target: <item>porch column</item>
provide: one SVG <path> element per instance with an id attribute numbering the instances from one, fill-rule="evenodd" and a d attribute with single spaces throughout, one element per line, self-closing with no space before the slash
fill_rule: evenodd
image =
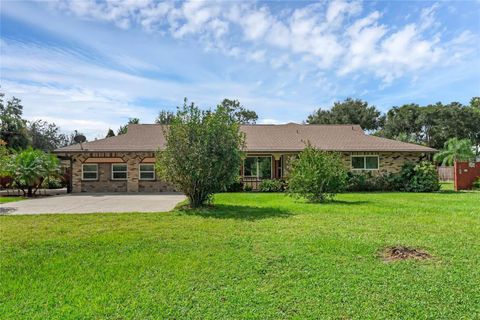
<path id="1" fill-rule="evenodd" d="M 273 177 L 271 178 L 280 179 L 281 177 L 278 171 L 279 171 L 278 169 L 281 164 L 280 163 L 282 154 L 280 153 L 273 153 L 272 155 L 274 160 L 273 167 Z"/>
<path id="2" fill-rule="evenodd" d="M 127 182 L 127 192 L 138 192 L 139 188 L 139 163 L 140 161 L 135 155 L 127 160 L 128 179 Z"/>

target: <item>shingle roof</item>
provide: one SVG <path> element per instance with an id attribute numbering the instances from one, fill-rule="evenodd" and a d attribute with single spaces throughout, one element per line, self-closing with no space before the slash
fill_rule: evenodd
<path id="1" fill-rule="evenodd" d="M 291 123 L 282 125 L 244 125 L 240 128 L 246 135 L 246 152 L 265 152 L 298 151 L 303 150 L 307 141 L 319 149 L 333 151 L 396 151 L 421 152 L 435 152 L 436 150 L 429 147 L 382 138 L 365 134 L 359 125 L 305 125 Z M 58 153 L 64 153 L 88 151 L 93 152 L 136 151 L 156 151 L 165 147 L 165 141 L 162 126 L 153 124 L 134 124 L 129 126 L 126 134 L 88 142 L 82 144 L 83 151 L 78 144 L 54 150 Z"/>

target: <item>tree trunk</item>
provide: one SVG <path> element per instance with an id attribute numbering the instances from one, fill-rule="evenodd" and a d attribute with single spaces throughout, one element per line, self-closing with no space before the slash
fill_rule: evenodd
<path id="1" fill-rule="evenodd" d="M 28 190 L 27 195 L 28 197 L 32 197 L 33 196 L 33 192 L 31 191 L 33 190 L 32 186 L 28 186 Z"/>

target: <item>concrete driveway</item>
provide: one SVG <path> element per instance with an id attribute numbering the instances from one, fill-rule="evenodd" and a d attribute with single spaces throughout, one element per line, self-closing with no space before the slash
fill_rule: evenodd
<path id="1" fill-rule="evenodd" d="M 21 214 L 56 214 L 60 213 L 75 214 L 106 212 L 163 212 L 172 210 L 179 202 L 184 200 L 186 196 L 176 193 L 160 193 L 155 194 L 73 194 L 23 200 L 22 201 L 0 204 L 0 214 L 16 215 Z"/>

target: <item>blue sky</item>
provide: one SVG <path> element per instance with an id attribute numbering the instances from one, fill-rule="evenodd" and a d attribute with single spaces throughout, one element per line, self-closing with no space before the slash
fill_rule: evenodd
<path id="1" fill-rule="evenodd" d="M 1 1 L 1 57 L 0 64 L 1 90 L 9 96 L 15 95 L 23 100 L 26 118 L 56 122 L 65 131 L 79 130 L 91 138 L 104 136 L 108 128 L 115 129 L 132 117 L 139 117 L 143 123 L 151 123 L 160 109 L 174 110 L 186 97 L 204 108 L 213 107 L 225 97 L 240 100 L 246 107 L 256 110 L 262 123 L 302 122 L 315 108 L 331 106 L 333 102 L 347 97 L 362 98 L 385 112 L 391 106 L 414 102 L 422 104 L 457 101 L 467 104 L 471 97 L 480 95 L 480 1 L 431 2 L 427 1 L 324 1 L 216 2 L 212 1 L 162 2 L 148 0 L 106 2 L 85 0 L 36 2 Z"/>

